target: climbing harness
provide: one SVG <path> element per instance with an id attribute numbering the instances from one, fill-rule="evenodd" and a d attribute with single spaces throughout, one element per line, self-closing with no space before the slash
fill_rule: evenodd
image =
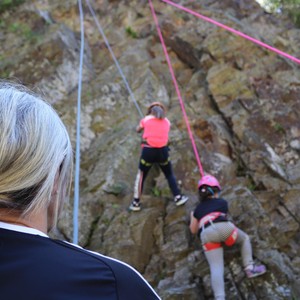
<path id="1" fill-rule="evenodd" d="M 189 13 L 197 17 L 215 25 L 233 33 L 242 37 L 265 48 L 289 59 L 299 64 L 300 64 L 300 59 L 299 59 L 280 50 L 267 44 L 262 42 L 247 35 L 239 31 L 232 28 L 200 14 L 192 10 L 168 0 L 160 0 L 162 1 L 173 6 Z"/>
<path id="2" fill-rule="evenodd" d="M 222 247 L 221 243 L 214 243 L 210 242 L 202 245 L 203 249 L 205 252 L 217 249 Z"/>
<path id="3" fill-rule="evenodd" d="M 168 165 L 169 161 L 170 163 L 170 158 L 167 158 L 169 159 L 163 162 L 159 163 L 159 165 L 164 166 Z"/>
<path id="4" fill-rule="evenodd" d="M 224 242 L 226 246 L 233 246 L 235 243 L 237 238 L 238 232 L 236 226 L 235 228 L 230 235 Z M 203 249 L 205 252 L 217 249 L 222 247 L 222 243 L 219 243 L 209 242 L 202 245 Z"/>
<path id="5" fill-rule="evenodd" d="M 226 217 L 226 214 L 219 212 L 213 212 L 209 214 L 200 219 L 199 224 L 199 228 L 202 231 L 209 226 L 214 226 L 214 225 L 213 221 L 222 216 L 222 217 Z M 238 229 L 235 227 L 228 238 L 223 243 L 227 246 L 231 246 L 235 244 L 238 234 Z M 222 247 L 222 243 L 218 242 L 210 242 L 203 244 L 203 247 L 204 251 L 210 251 Z"/>
<path id="6" fill-rule="evenodd" d="M 199 224 L 199 228 L 202 228 L 202 230 L 204 229 L 205 225 L 212 225 L 212 222 L 218 218 L 222 216 L 222 217 L 226 217 L 226 214 L 219 212 L 213 212 L 209 214 L 208 214 L 202 218 L 200 219 Z"/>
<path id="7" fill-rule="evenodd" d="M 140 160 L 141 164 L 142 164 L 147 167 L 153 166 L 152 165 L 152 163 L 149 163 L 143 159 Z"/>
<path id="8" fill-rule="evenodd" d="M 238 235 L 238 231 L 236 227 L 235 227 L 230 236 L 226 239 L 224 243 L 228 246 L 232 246 L 236 241 Z"/>

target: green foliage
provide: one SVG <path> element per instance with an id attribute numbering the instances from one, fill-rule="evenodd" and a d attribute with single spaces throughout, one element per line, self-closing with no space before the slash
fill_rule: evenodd
<path id="1" fill-rule="evenodd" d="M 24 26 L 22 32 L 26 39 L 27 39 L 33 42 L 37 42 L 40 38 L 41 36 L 33 31 L 28 26 Z"/>
<path id="2" fill-rule="evenodd" d="M 0 71 L 0 78 L 5 79 L 9 78 L 10 72 L 7 70 L 2 70 L 4 71 Z"/>
<path id="3" fill-rule="evenodd" d="M 153 195 L 157 197 L 161 196 L 161 192 L 157 187 L 153 187 L 152 190 Z"/>
<path id="4" fill-rule="evenodd" d="M 0 78 L 6 78 L 6 79 L 10 77 L 10 73 L 11 67 L 13 62 L 9 59 L 6 58 L 4 54 L 1 54 L 0 57 Z"/>
<path id="5" fill-rule="evenodd" d="M 0 20 L 0 29 L 4 29 L 5 27 L 5 21 L 1 19 Z"/>
<path id="6" fill-rule="evenodd" d="M 23 35 L 26 39 L 32 41 L 30 42 L 35 42 L 39 40 L 40 36 L 40 35 L 31 30 L 31 29 L 27 24 L 23 24 L 18 22 L 13 22 L 15 23 L 10 24 L 8 28 L 9 31 L 15 33 L 17 33 Z M 1 26 L 1 22 L 0 24 Z"/>
<path id="7" fill-rule="evenodd" d="M 257 186 L 253 183 L 251 183 L 248 185 L 248 189 L 251 191 L 252 191 L 256 190 Z"/>
<path id="8" fill-rule="evenodd" d="M 108 218 L 103 218 L 101 221 L 101 223 L 107 226 L 110 224 L 111 220 Z"/>
<path id="9" fill-rule="evenodd" d="M 285 131 L 283 125 L 279 123 L 275 123 L 274 126 L 274 127 L 276 131 L 276 132 L 281 133 L 279 132 L 285 133 Z"/>
<path id="10" fill-rule="evenodd" d="M 282 13 L 287 15 L 291 17 L 295 24 L 300 27 L 300 0 L 257 0 L 257 2 L 269 12 L 272 13 Z"/>
<path id="11" fill-rule="evenodd" d="M 1 0 L 0 3 L 0 13 L 4 12 L 5 11 L 13 8 L 25 2 L 25 0 Z"/>
<path id="12" fill-rule="evenodd" d="M 17 22 L 13 22 L 15 23 L 10 24 L 8 29 L 10 29 L 8 30 L 15 33 L 18 32 L 22 30 L 22 24 L 21 24 Z"/>
<path id="13" fill-rule="evenodd" d="M 126 27 L 126 33 L 133 38 L 137 38 L 138 37 L 137 32 L 136 32 L 130 27 Z"/>
<path id="14" fill-rule="evenodd" d="M 280 4 L 281 6 L 281 10 L 284 14 L 285 13 L 290 16 L 295 24 L 299 27 L 300 27 L 300 0 L 282 0 Z"/>

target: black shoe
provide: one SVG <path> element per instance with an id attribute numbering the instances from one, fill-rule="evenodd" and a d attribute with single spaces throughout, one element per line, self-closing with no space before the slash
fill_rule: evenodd
<path id="1" fill-rule="evenodd" d="M 188 200 L 189 199 L 188 196 L 182 195 L 177 195 L 176 197 L 175 195 L 174 201 L 177 206 L 179 206 L 185 204 Z"/>
<path id="2" fill-rule="evenodd" d="M 134 201 L 136 200 L 133 200 L 129 207 L 129 210 L 134 211 L 139 211 L 141 210 L 141 206 L 140 202 Z"/>

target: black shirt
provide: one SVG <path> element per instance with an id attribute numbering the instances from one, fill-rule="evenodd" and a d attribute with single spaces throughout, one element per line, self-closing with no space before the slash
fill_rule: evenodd
<path id="1" fill-rule="evenodd" d="M 7 300 L 116 300 L 158 300 L 160 299 L 151 287 L 143 278 L 141 275 L 128 265 L 117 260 L 85 250 L 80 247 L 62 241 L 54 240 L 48 237 L 0 228 L 0 298 Z"/>
<path id="2" fill-rule="evenodd" d="M 199 220 L 203 217 L 210 213 L 215 212 L 221 212 L 225 214 L 229 213 L 228 212 L 228 204 L 226 200 L 222 198 L 207 198 L 198 204 L 193 214 L 196 219 Z M 213 222 L 225 221 L 227 220 L 225 216 L 220 216 Z"/>

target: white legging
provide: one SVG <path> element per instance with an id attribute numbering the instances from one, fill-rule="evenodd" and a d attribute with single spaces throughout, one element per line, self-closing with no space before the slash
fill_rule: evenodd
<path id="1" fill-rule="evenodd" d="M 214 294 L 215 300 L 225 300 L 224 275 L 224 268 L 223 247 L 221 247 L 216 249 L 204 252 L 209 264 L 211 276 L 211 283 Z M 223 242 L 228 238 L 236 226 L 230 222 L 218 222 L 220 223 L 215 223 L 204 229 L 201 233 L 200 237 L 203 245 L 210 242 L 214 243 Z M 239 229 L 237 238 L 236 243 L 241 246 L 241 254 L 244 268 L 245 267 L 253 264 L 252 249 L 249 237 L 246 233 Z"/>

